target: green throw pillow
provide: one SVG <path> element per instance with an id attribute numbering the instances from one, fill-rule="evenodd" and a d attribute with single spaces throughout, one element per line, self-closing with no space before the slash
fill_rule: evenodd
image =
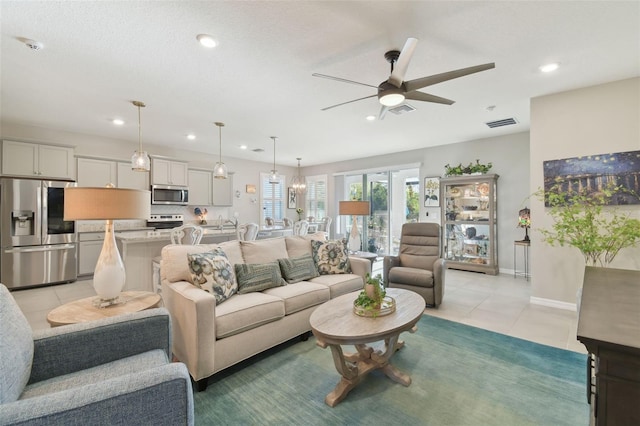
<path id="1" fill-rule="evenodd" d="M 317 268 L 311 255 L 308 254 L 297 257 L 277 259 L 284 278 L 288 284 L 292 284 L 319 276 Z"/>
<path id="2" fill-rule="evenodd" d="M 234 269 L 223 250 L 218 247 L 208 252 L 187 255 L 192 282 L 196 286 L 214 295 L 216 299 L 216 303 L 220 304 L 237 292 L 238 286 L 234 273 Z"/>
<path id="3" fill-rule="evenodd" d="M 311 240 L 313 259 L 320 275 L 339 274 L 351 273 L 351 269 L 345 240 L 333 240 L 325 241 Z"/>
<path id="4" fill-rule="evenodd" d="M 238 293 L 243 294 L 253 292 L 261 291 L 266 289 L 285 285 L 278 262 L 273 262 L 258 264 L 236 264 L 235 268 L 238 284 Z"/>

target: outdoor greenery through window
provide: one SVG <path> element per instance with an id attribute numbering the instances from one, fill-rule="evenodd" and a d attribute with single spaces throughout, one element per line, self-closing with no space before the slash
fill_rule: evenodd
<path id="1" fill-rule="evenodd" d="M 319 220 L 323 218 L 327 215 L 327 175 L 319 175 L 315 176 L 306 176 L 307 189 L 305 197 L 305 208 L 304 217 L 308 217 L 311 216 Z"/>
<path id="2" fill-rule="evenodd" d="M 287 197 L 285 184 L 286 180 L 285 176 L 281 175 L 278 183 L 274 184 L 269 182 L 269 173 L 260 173 L 261 189 L 261 202 L 262 210 L 261 221 L 264 225 L 266 217 L 270 217 L 276 220 L 280 220 L 285 216 L 284 212 L 285 212 Z"/>

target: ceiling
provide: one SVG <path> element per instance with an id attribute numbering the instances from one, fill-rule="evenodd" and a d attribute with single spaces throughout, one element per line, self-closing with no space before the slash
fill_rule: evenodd
<path id="1" fill-rule="evenodd" d="M 591 1 L 498 2 L 305 1 L 255 2 L 181 1 L 1 1 L 1 110 L 3 122 L 44 127 L 130 141 L 133 149 L 138 141 L 137 110 L 130 102 L 137 99 L 148 104 L 142 111 L 143 143 L 172 146 L 218 155 L 218 130 L 212 122 L 223 121 L 223 156 L 270 162 L 273 157 L 272 136 L 277 136 L 277 164 L 295 165 L 297 156 L 307 166 L 490 137 L 529 130 L 529 98 L 617 80 L 640 76 L 640 2 Z M 417 110 L 401 115 L 387 114 L 383 121 L 366 121 L 366 115 L 377 115 L 381 106 L 375 97 L 325 111 L 321 108 L 376 93 L 372 88 L 312 77 L 312 73 L 326 74 L 377 86 L 391 73 L 384 52 L 402 48 L 408 36 L 419 39 L 405 80 L 495 61 L 496 68 L 429 87 L 423 91 L 457 101 L 451 106 L 413 101 L 408 102 Z M 195 39 L 200 32 L 213 35 L 220 44 L 214 49 L 203 48 Z M 513 117 L 519 122 L 515 125 L 490 129 L 484 122 Z M 537 67 L 548 62 L 561 62 L 555 73 L 542 74 Z M 24 45 L 23 39 L 39 40 L 44 48 L 35 52 Z M 118 128 L 110 122 L 117 117 L 127 122 Z M 189 142 L 186 134 L 193 133 L 198 138 Z"/>

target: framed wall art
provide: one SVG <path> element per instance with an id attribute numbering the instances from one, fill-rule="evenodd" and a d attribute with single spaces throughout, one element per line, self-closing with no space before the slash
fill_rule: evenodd
<path id="1" fill-rule="evenodd" d="M 561 191 L 575 191 L 584 192 L 588 194 L 600 192 L 609 185 L 618 185 L 626 189 L 625 193 L 612 198 L 609 204 L 640 204 L 640 155 L 640 151 L 631 151 L 627 152 L 601 154 L 547 161 L 543 161 L 544 181 L 544 188 L 546 193 L 554 186 L 558 186 Z"/>
<path id="2" fill-rule="evenodd" d="M 288 206 L 287 204 L 288 209 L 294 209 L 296 208 L 297 200 L 297 194 L 294 188 L 292 187 L 288 187 Z"/>
<path id="3" fill-rule="evenodd" d="M 440 205 L 439 195 L 440 195 L 440 181 L 439 177 L 424 177 L 424 207 L 439 207 Z"/>

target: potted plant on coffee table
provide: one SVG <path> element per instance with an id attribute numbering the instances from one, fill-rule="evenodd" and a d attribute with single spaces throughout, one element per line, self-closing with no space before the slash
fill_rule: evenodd
<path id="1" fill-rule="evenodd" d="M 383 284 L 381 275 L 379 274 L 374 277 L 367 273 L 363 289 L 359 294 L 357 298 L 354 302 L 354 313 L 361 316 L 372 317 L 376 317 L 380 315 L 386 315 L 395 311 L 395 300 L 387 295 Z"/>

